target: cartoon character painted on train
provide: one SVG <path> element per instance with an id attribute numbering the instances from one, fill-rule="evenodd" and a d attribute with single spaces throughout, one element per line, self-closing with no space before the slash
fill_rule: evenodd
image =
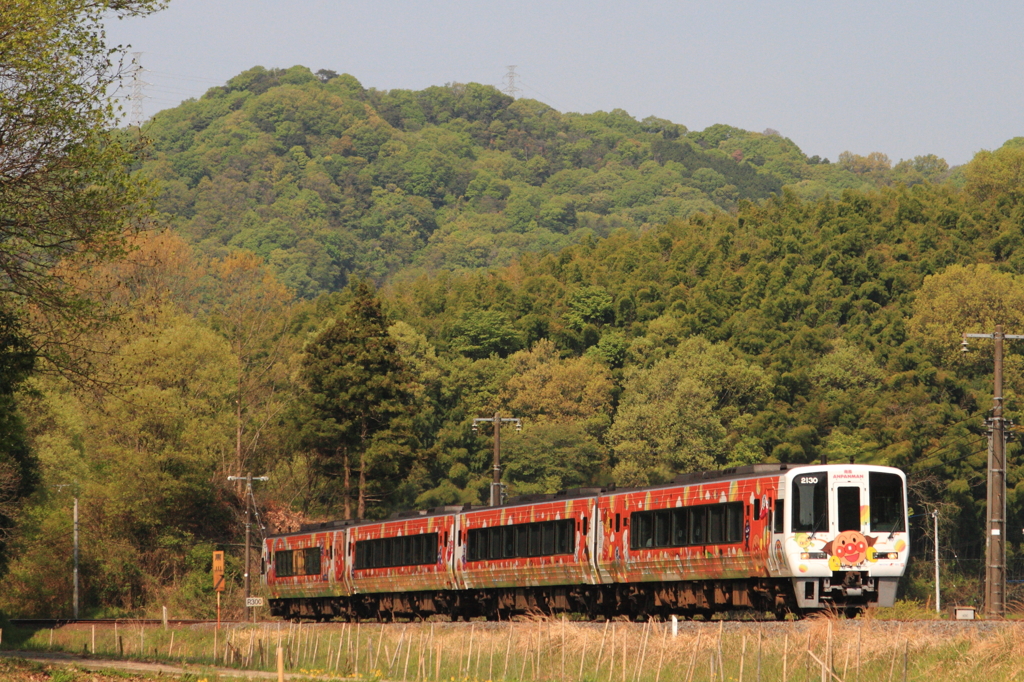
<path id="1" fill-rule="evenodd" d="M 866 562 L 876 562 L 874 546 L 878 539 L 874 537 L 864 535 L 857 531 L 848 530 L 840 533 L 831 541 L 825 544 L 823 551 L 830 555 L 830 564 L 839 568 L 850 568 L 862 565 Z"/>

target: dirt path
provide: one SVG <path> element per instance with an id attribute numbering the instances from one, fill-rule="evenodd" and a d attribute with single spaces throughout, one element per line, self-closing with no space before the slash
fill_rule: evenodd
<path id="1" fill-rule="evenodd" d="M 86 670 L 95 671 L 110 670 L 157 675 L 178 675 L 191 674 L 199 676 L 214 675 L 221 679 L 258 680 L 277 680 L 277 672 L 245 671 L 229 668 L 195 665 L 173 665 L 122 660 L 87 658 L 71 654 L 58 652 L 38 652 L 7 650 L 0 650 L 0 657 L 18 658 L 48 665 L 60 665 L 73 666 Z M 289 680 L 310 679 L 329 679 L 298 673 L 285 673 L 284 678 Z M 336 681 L 340 678 L 329 678 Z"/>

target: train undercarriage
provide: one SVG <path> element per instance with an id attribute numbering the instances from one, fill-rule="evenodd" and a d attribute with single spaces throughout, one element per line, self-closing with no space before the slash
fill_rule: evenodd
<path id="1" fill-rule="evenodd" d="M 748 611 L 759 616 L 769 614 L 779 618 L 808 611 L 806 594 L 797 595 L 791 579 L 757 578 L 729 580 L 654 582 L 600 585 L 500 588 L 453 591 L 435 591 L 363 594 L 347 597 L 270 599 L 271 615 L 293 620 L 393 621 L 421 620 L 438 615 L 448 615 L 453 621 L 480 618 L 495 621 L 506 620 L 519 616 L 549 616 L 571 612 L 591 621 L 624 616 L 632 620 L 664 619 L 674 615 L 685 618 L 701 617 L 708 618 L 717 613 Z M 829 585 L 861 583 L 861 577 L 843 574 L 841 580 L 818 579 L 814 593 L 819 605 L 814 610 L 825 608 L 847 611 L 863 610 L 874 599 L 874 593 L 856 589 L 842 590 L 829 589 Z M 798 589 L 803 589 L 808 581 L 801 581 Z"/>

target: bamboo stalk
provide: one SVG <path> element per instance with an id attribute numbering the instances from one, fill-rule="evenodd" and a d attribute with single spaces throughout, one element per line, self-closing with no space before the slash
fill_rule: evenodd
<path id="1" fill-rule="evenodd" d="M 412 648 L 411 643 L 406 646 L 406 655 L 402 679 L 405 680 L 407 679 L 408 669 Z M 404 636 L 404 630 L 403 633 Z"/>
<path id="2" fill-rule="evenodd" d="M 510 654 L 512 641 L 513 637 L 514 627 L 511 621 L 509 623 L 509 636 L 507 645 L 504 665 L 502 677 L 503 680 L 507 680 L 507 673 Z"/>
<path id="3" fill-rule="evenodd" d="M 602 635 L 599 652 L 595 666 L 595 672 L 594 676 L 595 682 L 598 678 L 601 661 L 605 644 L 605 639 L 608 629 L 610 621 L 606 619 L 605 625 L 602 631 Z M 613 635 L 614 637 L 614 630 Z"/>
<path id="4" fill-rule="evenodd" d="M 668 628 L 666 627 L 664 631 L 662 645 L 660 652 L 659 661 L 656 676 L 655 682 L 660 682 L 660 678 L 663 664 L 664 660 L 665 650 L 667 646 Z"/>

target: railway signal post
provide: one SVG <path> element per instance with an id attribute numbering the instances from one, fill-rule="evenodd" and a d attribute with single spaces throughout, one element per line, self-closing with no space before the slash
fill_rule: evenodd
<path id="1" fill-rule="evenodd" d="M 967 338 L 985 338 L 994 340 L 994 362 L 993 415 L 990 421 L 992 429 L 992 444 L 989 467 L 987 505 L 985 607 L 986 613 L 991 616 L 1002 617 L 1005 613 L 1006 557 L 1005 551 L 1006 517 L 1005 511 L 1006 489 L 1005 469 L 1006 465 L 1002 386 L 1003 354 L 1003 343 L 1004 339 L 1019 340 L 1024 339 L 1024 335 L 1004 334 L 1002 326 L 997 325 L 993 334 L 964 333 L 961 347 L 962 352 L 969 352 Z"/>
<path id="2" fill-rule="evenodd" d="M 251 607 L 247 604 L 250 597 L 250 555 L 251 533 L 251 518 L 253 497 L 252 490 L 252 481 L 266 481 L 270 478 L 266 476 L 255 477 L 248 473 L 244 477 L 238 476 L 229 476 L 227 481 L 245 481 L 246 511 L 245 534 L 244 569 L 244 596 L 247 601 L 246 610 L 246 620 L 251 614 Z"/>
<path id="3" fill-rule="evenodd" d="M 515 423 L 517 431 L 521 431 L 522 425 L 521 418 L 502 418 L 497 411 L 493 417 L 483 418 L 474 418 L 472 428 L 475 434 L 477 430 L 477 424 L 481 422 L 491 422 L 493 426 L 493 480 L 491 485 L 490 506 L 497 506 L 501 505 L 501 489 L 502 485 L 500 481 L 501 472 L 500 461 L 500 430 L 502 423 Z"/>

